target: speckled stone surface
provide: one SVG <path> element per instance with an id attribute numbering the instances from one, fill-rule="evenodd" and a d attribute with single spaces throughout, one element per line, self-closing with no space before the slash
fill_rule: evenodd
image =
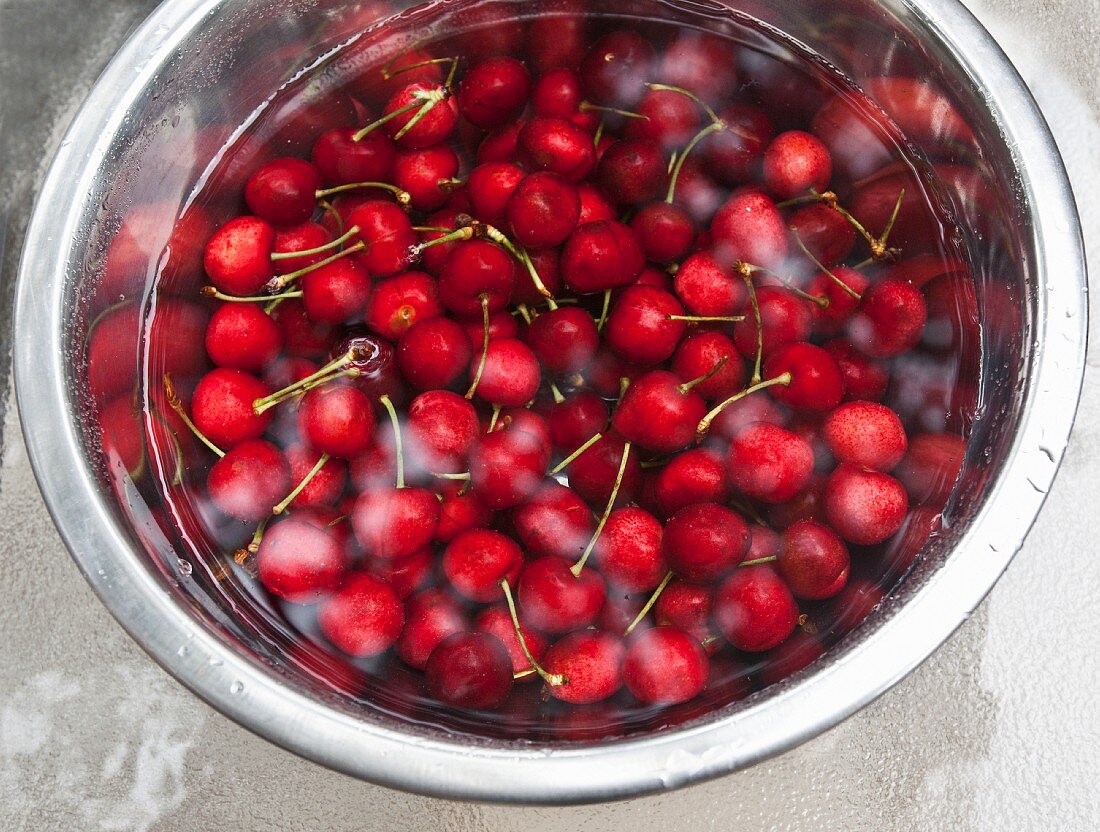
<path id="1" fill-rule="evenodd" d="M 95 599 L 60 543 L 29 471 L 10 392 L 10 304 L 14 271 L 28 208 L 51 150 L 91 81 L 125 34 L 155 4 L 141 0 L 0 0 L 0 253 L 0 423 L 0 831 L 120 830 L 340 831 L 345 830 L 630 830 L 1007 830 L 1092 829 L 1100 811 L 1093 756 L 1100 743 L 1095 691 L 1100 679 L 1095 625 L 1100 618 L 1100 564 L 1091 519 L 1100 500 L 1100 351 L 1091 357 L 1078 425 L 1051 497 L 1024 549 L 979 611 L 935 656 L 883 698 L 836 729 L 772 761 L 714 782 L 656 797 L 578 809 L 504 808 L 431 800 L 374 787 L 325 770 L 268 744 L 214 712 L 163 673 L 122 631 Z M 1100 102 L 1100 0 L 981 0 L 970 5 L 1015 61 L 1046 111 L 1074 178 L 1092 262 L 1100 264 L 1100 134 L 1094 110 Z M 1094 321 L 1100 321 L 1100 301 L 1093 301 Z"/>

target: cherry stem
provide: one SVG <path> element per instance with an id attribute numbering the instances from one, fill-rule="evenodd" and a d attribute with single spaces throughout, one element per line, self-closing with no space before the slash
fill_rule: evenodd
<path id="1" fill-rule="evenodd" d="M 757 391 L 778 385 L 789 386 L 792 380 L 791 372 L 786 372 L 780 375 L 770 379 L 756 383 L 744 390 L 728 398 L 716 406 L 709 412 L 700 421 L 696 429 L 697 439 L 704 437 L 708 431 L 712 422 L 725 408 L 739 400 Z"/>
<path id="2" fill-rule="evenodd" d="M 239 549 L 234 553 L 233 558 L 234 562 L 243 567 L 258 550 L 262 541 L 268 523 L 271 518 L 264 518 L 258 525 L 250 541 L 246 546 Z"/>
<path id="3" fill-rule="evenodd" d="M 358 142 L 379 127 L 400 116 L 415 109 L 419 108 L 418 112 L 394 135 L 394 139 L 398 140 L 406 133 L 438 103 L 445 99 L 446 91 L 440 88 L 428 90 L 414 90 L 412 94 L 415 100 L 385 115 L 358 131 L 353 137 L 353 141 Z"/>
<path id="4" fill-rule="evenodd" d="M 328 200 L 322 199 L 318 201 L 318 205 L 328 214 L 332 217 L 338 228 L 342 233 L 344 230 L 344 219 L 331 203 Z"/>
<path id="5" fill-rule="evenodd" d="M 532 321 L 532 316 L 526 304 L 518 304 L 515 311 L 521 316 L 526 324 L 530 325 Z"/>
<path id="6" fill-rule="evenodd" d="M 483 337 L 482 348 L 476 372 L 470 386 L 465 394 L 465 399 L 470 400 L 474 397 L 482 377 L 486 365 L 490 336 L 489 295 L 483 292 L 479 297 L 482 311 L 483 323 Z"/>
<path id="7" fill-rule="evenodd" d="M 409 121 L 394 134 L 394 140 L 398 141 L 406 134 L 440 102 L 447 96 L 444 90 L 431 90 L 421 97 L 426 101 Z M 453 71 L 454 67 L 452 67 L 452 73 L 448 76 L 447 87 L 453 79 Z"/>
<path id="8" fill-rule="evenodd" d="M 225 457 L 225 452 L 216 445 L 201 432 L 191 419 L 176 392 L 169 373 L 165 373 L 163 377 L 163 383 L 168 405 L 174 410 L 191 432 L 205 445 L 219 457 Z"/>
<path id="9" fill-rule="evenodd" d="M 357 351 L 353 349 L 328 363 L 313 373 L 265 397 L 256 399 L 253 403 L 253 409 L 257 416 L 286 399 L 334 378 L 334 374 L 344 370 L 348 364 L 357 357 Z"/>
<path id="10" fill-rule="evenodd" d="M 382 182 L 372 181 L 363 182 L 349 183 L 325 189 L 318 190 L 314 193 L 317 199 L 362 188 L 372 188 L 384 190 L 394 194 L 398 203 L 406 208 L 411 203 L 411 195 L 406 191 L 394 185 Z"/>
<path id="11" fill-rule="evenodd" d="M 532 666 L 524 670 L 518 671 L 513 673 L 513 680 L 520 680 L 536 674 L 537 672 Z"/>
<path id="12" fill-rule="evenodd" d="M 415 254 L 419 255 L 425 250 L 434 246 L 456 241 L 463 241 L 472 239 L 475 234 L 475 229 L 471 226 L 467 226 L 462 228 L 452 230 L 439 228 L 426 227 L 413 229 L 419 231 L 423 230 L 434 231 L 449 231 L 444 236 L 421 242 L 413 247 Z"/>
<path id="13" fill-rule="evenodd" d="M 458 58 L 452 57 L 428 59 L 401 67 L 395 70 L 392 69 L 392 65 L 400 55 L 397 55 L 389 61 L 382 71 L 383 80 L 389 80 L 402 73 L 427 66 L 445 64 L 443 63 L 457 64 Z"/>
<path id="14" fill-rule="evenodd" d="M 532 669 L 542 677 L 546 683 L 552 686 L 560 686 L 566 682 L 566 678 L 560 674 L 549 674 L 537 661 L 531 652 L 526 642 L 518 616 L 515 603 L 508 580 L 504 578 L 500 583 L 509 611 L 519 644 Z"/>
<path id="15" fill-rule="evenodd" d="M 616 501 L 630 455 L 631 449 L 631 442 L 625 442 L 623 449 L 622 457 L 613 487 L 607 504 L 598 522 L 597 527 L 580 558 L 570 569 L 574 577 L 579 577 L 603 530 Z"/>
<path id="16" fill-rule="evenodd" d="M 582 101 L 577 108 L 582 112 L 593 111 L 604 113 L 613 113 L 628 118 L 649 121 L 649 116 L 617 108 L 601 105 L 597 105 L 587 101 Z"/>
<path id="17" fill-rule="evenodd" d="M 700 142 L 709 135 L 725 128 L 725 123 L 720 120 L 715 120 L 698 132 L 678 155 L 675 164 L 672 169 L 666 200 L 668 204 L 674 203 L 676 186 L 684 163 L 689 155 Z"/>
<path id="18" fill-rule="evenodd" d="M 798 246 L 811 262 L 823 273 L 846 292 L 850 296 L 857 301 L 861 300 L 862 296 L 837 276 L 827 267 L 820 261 L 816 257 L 808 248 L 800 236 L 796 227 L 792 226 L 790 229 Z"/>
<path id="19" fill-rule="evenodd" d="M 694 93 L 682 87 L 657 83 L 646 83 L 645 86 L 650 89 L 656 91 L 668 91 L 678 93 L 690 99 L 702 108 L 706 113 L 712 122 L 720 122 L 721 120 L 712 108 Z"/>
<path id="20" fill-rule="evenodd" d="M 604 115 L 601 115 L 597 128 L 593 136 L 593 145 L 598 148 L 605 129 L 605 119 Z"/>
<path id="21" fill-rule="evenodd" d="M 553 310 L 559 308 L 552 294 L 542 281 L 534 265 L 525 249 L 519 248 L 498 229 L 490 225 L 483 225 L 483 232 L 487 238 L 500 245 L 524 265 L 530 276 L 538 292 L 546 298 L 549 308 Z"/>
<path id="22" fill-rule="evenodd" d="M 901 205 L 905 194 L 905 189 L 901 188 L 899 192 L 891 215 L 881 236 L 876 238 L 848 211 L 840 205 L 834 193 L 826 192 L 819 194 L 813 192 L 814 196 L 845 218 L 867 242 L 873 259 L 877 260 L 882 259 L 894 253 L 887 245 L 887 241 L 899 214 Z"/>
<path id="23" fill-rule="evenodd" d="M 329 242 L 317 247 L 309 249 L 285 252 L 275 252 L 270 255 L 271 260 L 278 261 L 313 255 L 322 253 L 338 247 L 344 243 L 360 231 L 359 226 L 354 226 L 337 238 Z"/>
<path id="24" fill-rule="evenodd" d="M 225 302 L 242 303 L 267 303 L 271 301 L 302 297 L 303 293 L 300 289 L 274 295 L 252 296 L 245 297 L 228 295 L 221 292 L 214 286 L 203 286 L 200 290 L 201 296 L 214 298 Z"/>
<path id="25" fill-rule="evenodd" d="M 549 387 L 555 404 L 562 404 L 565 400 L 565 396 L 554 382 L 549 382 Z"/>
<path id="26" fill-rule="evenodd" d="M 686 396 L 694 387 L 714 376 L 729 361 L 729 356 L 721 356 L 711 369 L 701 376 L 679 385 L 679 390 L 681 394 Z"/>
<path id="27" fill-rule="evenodd" d="M 564 459 L 550 471 L 550 475 L 554 475 L 559 473 L 594 444 L 602 438 L 602 434 L 598 432 L 588 439 L 578 448 Z"/>
<path id="28" fill-rule="evenodd" d="M 597 331 L 601 332 L 605 325 L 608 317 L 611 297 L 611 290 L 609 289 L 604 291 L 602 307 L 600 316 L 597 322 Z"/>
<path id="29" fill-rule="evenodd" d="M 620 377 L 619 382 L 619 392 L 616 403 L 616 407 L 621 404 L 622 400 L 630 386 L 632 380 L 628 377 Z"/>
<path id="30" fill-rule="evenodd" d="M 672 320 L 679 320 L 689 322 L 739 322 L 745 320 L 745 316 L 699 316 L 677 315 L 667 315 L 665 319 Z"/>
<path id="31" fill-rule="evenodd" d="M 313 264 L 285 275 L 274 278 L 266 283 L 264 289 L 274 294 L 279 293 L 290 283 L 305 275 L 318 270 L 336 261 L 366 248 L 365 243 L 361 240 L 354 245 Z"/>
<path id="32" fill-rule="evenodd" d="M 492 407 L 492 414 L 487 428 L 486 433 L 492 433 L 495 429 L 501 413 L 501 405 L 495 403 Z"/>
<path id="33" fill-rule="evenodd" d="M 432 476 L 436 478 L 458 481 L 466 481 L 470 480 L 471 476 L 470 472 L 456 473 L 447 473 L 433 472 Z"/>
<path id="34" fill-rule="evenodd" d="M 756 509 L 748 502 L 732 498 L 729 502 L 731 506 L 743 514 L 748 515 L 753 521 L 762 526 L 768 526 L 768 524 Z"/>
<path id="35" fill-rule="evenodd" d="M 624 638 L 630 635 L 637 626 L 646 616 L 650 611 L 662 593 L 674 576 L 673 572 L 669 571 L 664 577 L 637 615 L 629 625 L 624 632 Z"/>
<path id="36" fill-rule="evenodd" d="M 778 557 L 773 555 L 773 556 L 764 557 L 746 561 L 744 561 L 737 566 L 744 567 L 771 563 L 777 561 Z"/>
<path id="37" fill-rule="evenodd" d="M 836 194 L 831 191 L 827 191 L 819 193 L 815 191 L 807 195 L 796 197 L 775 204 L 776 209 L 782 209 L 815 203 L 824 203 L 828 205 L 836 200 Z"/>
<path id="38" fill-rule="evenodd" d="M 273 507 L 272 511 L 273 515 L 278 515 L 283 513 L 316 476 L 330 459 L 329 454 L 322 454 L 311 470 L 306 475 L 301 481 L 282 502 Z"/>
<path id="39" fill-rule="evenodd" d="M 750 381 L 754 385 L 761 381 L 761 373 L 763 345 L 763 336 L 761 314 L 758 300 L 752 277 L 753 269 L 749 264 L 740 261 L 737 265 L 737 270 L 742 276 L 748 291 L 753 314 L 756 331 L 756 350 L 753 374 Z"/>
<path id="40" fill-rule="evenodd" d="M 358 142 L 375 129 L 404 114 L 415 109 L 424 106 L 420 100 L 415 100 L 380 118 L 356 132 L 352 138 L 353 142 Z"/>
<path id="41" fill-rule="evenodd" d="M 404 466 L 401 429 L 398 415 L 389 395 L 383 395 L 378 399 L 387 411 L 393 428 L 395 441 L 396 475 L 396 489 L 405 489 Z"/>

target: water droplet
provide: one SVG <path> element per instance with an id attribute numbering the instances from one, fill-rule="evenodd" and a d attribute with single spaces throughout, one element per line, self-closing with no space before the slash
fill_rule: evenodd
<path id="1" fill-rule="evenodd" d="M 241 694 L 244 689 L 243 683 L 236 679 L 231 685 L 229 689 L 230 694 L 237 695 Z"/>
<path id="2" fill-rule="evenodd" d="M 176 562 L 180 573 L 184 576 L 191 576 L 193 568 L 191 562 L 181 558 Z"/>
<path id="3" fill-rule="evenodd" d="M 217 667 L 222 665 L 223 663 L 221 660 L 215 657 L 211 657 L 208 661 L 208 665 L 211 667 Z"/>

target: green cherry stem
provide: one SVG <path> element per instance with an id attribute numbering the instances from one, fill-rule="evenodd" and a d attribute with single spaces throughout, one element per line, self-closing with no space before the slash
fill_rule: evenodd
<path id="1" fill-rule="evenodd" d="M 625 442 L 623 449 L 622 457 L 613 487 L 606 506 L 599 520 L 595 530 L 580 558 L 570 569 L 574 577 L 579 577 L 599 538 L 600 537 L 616 501 L 631 451 L 631 442 Z"/>
<path id="2" fill-rule="evenodd" d="M 313 373 L 267 396 L 254 400 L 253 409 L 258 416 L 286 399 L 294 396 L 320 384 L 328 382 L 347 370 L 347 365 L 358 357 L 357 351 L 352 349 L 328 363 Z"/>
<path id="3" fill-rule="evenodd" d="M 551 476 L 557 474 L 562 471 L 571 463 L 602 438 L 602 433 L 596 433 L 582 444 L 582 445 L 565 458 L 549 472 Z"/>
<path id="4" fill-rule="evenodd" d="M 190 431 L 207 447 L 219 457 L 225 457 L 225 452 L 216 445 L 201 432 L 191 419 L 177 394 L 169 373 L 165 373 L 163 377 L 163 383 L 168 405 L 181 419 Z"/>
<path id="5" fill-rule="evenodd" d="M 744 561 L 737 566 L 741 567 L 745 567 L 770 563 L 777 561 L 777 556 L 772 556 L 764 557 L 746 561 Z"/>
<path id="6" fill-rule="evenodd" d="M 339 237 L 323 245 L 309 249 L 285 252 L 276 252 L 271 254 L 271 260 L 278 261 L 291 259 L 319 254 L 329 251 L 342 245 L 360 231 L 359 226 L 354 226 Z"/>
<path id="7" fill-rule="evenodd" d="M 792 226 L 790 229 L 798 246 L 810 261 L 823 273 L 846 292 L 850 296 L 857 301 L 861 300 L 862 296 L 842 280 L 819 260 L 808 248 L 800 236 L 796 227 Z"/>
<path id="8" fill-rule="evenodd" d="M 466 400 L 471 400 L 474 396 L 480 383 L 486 365 L 490 336 L 490 325 L 489 298 L 488 294 L 482 293 L 479 298 L 482 310 L 483 324 L 483 341 L 479 360 L 475 375 L 465 395 Z"/>
<path id="9" fill-rule="evenodd" d="M 327 454 L 322 454 L 313 467 L 283 501 L 273 507 L 272 511 L 273 515 L 279 515 L 286 511 L 289 506 L 318 474 L 331 457 Z"/>
<path id="10" fill-rule="evenodd" d="M 365 188 L 372 188 L 384 190 L 393 194 L 400 205 L 407 207 L 411 201 L 411 195 L 406 191 L 394 185 L 382 182 L 372 181 L 349 183 L 325 189 L 318 190 L 314 193 L 318 200 L 328 196 Z"/>
<path id="11" fill-rule="evenodd" d="M 657 83 L 646 83 L 645 86 L 651 90 L 658 91 L 666 91 L 678 93 L 688 98 L 694 102 L 704 110 L 712 122 L 720 122 L 721 120 L 712 108 L 694 93 L 682 87 Z"/>
<path id="12" fill-rule="evenodd" d="M 715 120 L 698 132 L 678 155 L 671 172 L 668 190 L 665 201 L 670 205 L 675 201 L 675 190 L 684 162 L 697 145 L 705 138 L 711 134 L 726 128 L 726 124 L 720 120 Z"/>
<path id="13" fill-rule="evenodd" d="M 762 371 L 763 334 L 760 308 L 752 276 L 754 267 L 742 261 L 736 265 L 736 271 L 741 274 L 746 286 L 749 295 L 756 331 L 756 350 L 753 374 L 749 383 L 754 384 L 760 383 Z"/>
<path id="14" fill-rule="evenodd" d="M 535 659 L 528 646 L 520 624 L 515 603 L 508 580 L 504 578 L 500 583 L 509 611 L 519 644 L 532 669 L 542 677 L 546 683 L 552 686 L 560 686 L 566 682 L 566 678 L 560 674 L 549 674 Z"/>
<path id="15" fill-rule="evenodd" d="M 695 323 L 704 322 L 739 322 L 744 320 L 746 316 L 699 316 L 677 315 L 666 315 L 666 319 L 671 320 L 678 320 Z"/>
<path id="16" fill-rule="evenodd" d="M 662 593 L 674 576 L 673 572 L 669 571 L 665 576 L 641 609 L 637 615 L 624 631 L 624 637 L 629 636 L 650 611 L 657 601 Z"/>
<path id="17" fill-rule="evenodd" d="M 274 295 L 250 296 L 245 297 L 228 295 L 221 292 L 214 286 L 203 286 L 200 290 L 200 294 L 205 297 L 215 298 L 224 302 L 241 303 L 264 303 L 302 297 L 303 293 L 300 289 Z"/>
<path id="18" fill-rule="evenodd" d="M 404 466 L 401 429 L 397 412 L 389 396 L 384 395 L 379 398 L 380 403 L 384 406 L 388 413 L 393 428 L 395 441 L 396 475 L 396 489 L 405 489 Z"/>
<path id="19" fill-rule="evenodd" d="M 587 101 L 583 101 L 578 105 L 578 109 L 583 112 L 593 111 L 603 113 L 613 113 L 627 118 L 648 121 L 650 120 L 648 116 L 634 112 L 612 107 L 594 104 Z"/>
<path id="20" fill-rule="evenodd" d="M 706 373 L 694 379 L 688 381 L 678 386 L 680 394 L 686 396 L 695 386 L 706 381 L 715 375 L 729 360 L 729 356 L 722 356 Z"/>
<path id="21" fill-rule="evenodd" d="M 301 277 L 318 270 L 340 259 L 360 251 L 366 248 L 365 243 L 361 240 L 356 244 L 311 265 L 287 274 L 273 278 L 266 283 L 264 288 L 272 294 L 278 294 L 289 284 Z"/>
<path id="22" fill-rule="evenodd" d="M 793 378 L 789 371 L 773 378 L 759 382 L 728 398 L 716 406 L 701 419 L 696 429 L 697 440 L 702 439 L 707 433 L 713 420 L 728 406 L 745 397 L 755 392 L 777 385 L 789 386 Z"/>

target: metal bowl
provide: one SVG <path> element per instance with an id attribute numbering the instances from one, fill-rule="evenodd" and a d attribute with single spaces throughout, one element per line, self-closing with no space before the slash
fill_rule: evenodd
<path id="1" fill-rule="evenodd" d="M 977 606 L 1019 548 L 1046 496 L 1071 428 L 1083 374 L 1086 333 L 1086 274 L 1074 202 L 1057 149 L 1032 98 L 1005 55 L 956 0 L 830 0 L 823 2 L 735 3 L 737 9 L 787 34 L 858 81 L 893 71 L 937 85 L 973 129 L 973 141 L 937 146 L 933 130 L 918 150 L 965 167 L 971 184 L 943 195 L 968 229 L 983 332 L 979 406 L 967 457 L 949 509 L 950 525 L 927 544 L 914 570 L 859 628 L 812 666 L 777 685 L 673 728 L 607 743 L 547 745 L 456 736 L 383 712 L 367 712 L 276 662 L 275 651 L 204 589 L 196 570 L 158 524 L 118 454 L 104 459 L 91 413 L 84 344 L 93 317 L 116 286 L 103 286 L 101 264 L 127 206 L 155 194 L 161 213 L 147 212 L 140 230 L 153 260 L 169 239 L 171 224 L 212 153 L 203 143 L 215 122 L 237 124 L 268 106 L 269 93 L 286 81 L 287 55 L 320 78 L 335 47 L 396 10 L 389 5 L 341 0 L 172 0 L 164 3 L 128 41 L 93 89 L 59 149 L 39 198 L 25 245 L 16 306 L 16 381 L 21 418 L 33 465 L 53 518 L 80 569 L 107 607 L 138 642 L 175 677 L 232 719 L 305 757 L 371 781 L 432 795 L 511 802 L 565 803 L 604 800 L 671 788 L 745 767 L 820 733 L 871 701 L 924 660 Z M 723 7 L 700 2 L 594 0 L 592 6 L 626 16 L 691 20 L 705 26 L 721 26 Z M 412 39 L 426 17 L 415 11 L 390 26 Z M 508 14 L 533 8 L 488 0 L 480 5 Z M 474 7 L 445 3 L 434 23 Z"/>

